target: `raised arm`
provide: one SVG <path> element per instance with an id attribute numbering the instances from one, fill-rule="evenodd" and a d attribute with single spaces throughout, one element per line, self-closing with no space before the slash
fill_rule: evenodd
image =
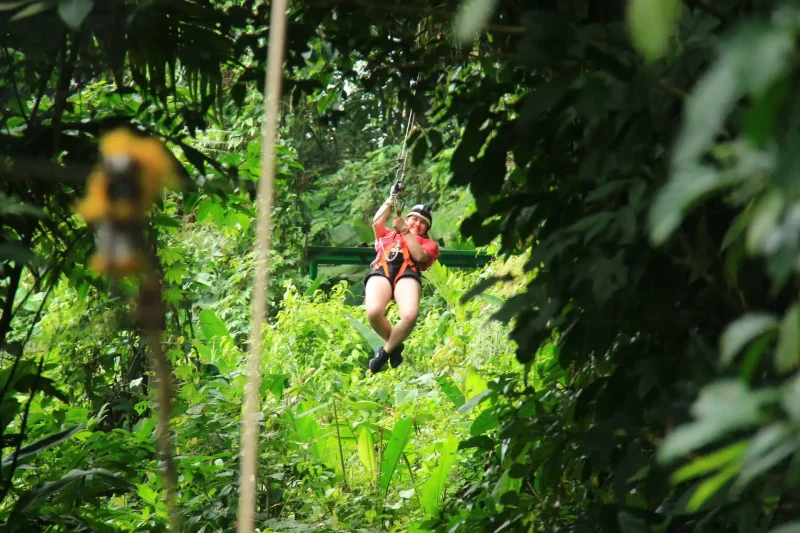
<path id="1" fill-rule="evenodd" d="M 381 206 L 373 217 L 372 226 L 376 239 L 384 236 L 387 232 L 386 223 L 391 213 L 391 206 L 393 202 L 393 198 L 391 195 Z"/>

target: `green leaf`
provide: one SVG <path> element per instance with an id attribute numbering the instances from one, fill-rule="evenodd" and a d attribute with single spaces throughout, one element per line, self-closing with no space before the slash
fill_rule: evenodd
<path id="1" fill-rule="evenodd" d="M 93 0 L 59 0 L 57 10 L 60 17 L 72 30 L 77 30 L 81 25 L 92 9 L 94 4 Z"/>
<path id="2" fill-rule="evenodd" d="M 206 340 L 208 340 L 214 337 L 230 337 L 230 333 L 225 325 L 217 316 L 214 312 L 208 309 L 203 309 L 200 313 L 199 317 L 200 323 L 200 327 Z"/>
<path id="3" fill-rule="evenodd" d="M 480 436 L 491 430 L 496 428 L 499 424 L 499 420 L 494 410 L 484 410 L 473 422 L 469 430 L 471 436 Z"/>
<path id="4" fill-rule="evenodd" d="M 364 400 L 360 400 L 350 404 L 350 408 L 357 410 L 362 410 L 373 411 L 379 408 L 382 405 L 374 401 Z"/>
<path id="5" fill-rule="evenodd" d="M 14 21 L 22 19 L 27 17 L 32 16 L 49 9 L 53 6 L 50 2 L 37 2 L 30 5 L 16 13 L 8 21 Z"/>
<path id="6" fill-rule="evenodd" d="M 331 242 L 334 246 L 341 246 L 349 244 L 354 244 L 358 239 L 359 232 L 355 225 L 344 223 L 336 226 L 329 231 Z"/>
<path id="7" fill-rule="evenodd" d="M 30 265 L 45 264 L 45 261 L 28 248 L 21 244 L 18 243 L 0 244 L 0 261 L 11 261 L 19 265 Z"/>
<path id="8" fill-rule="evenodd" d="M 698 159 L 707 149 L 709 145 L 716 137 L 723 125 L 726 117 L 736 103 L 741 91 L 739 72 L 739 64 L 742 60 L 741 56 L 744 52 L 740 46 L 729 46 L 723 52 L 718 60 L 704 74 L 687 100 L 684 109 L 684 118 L 681 130 L 674 148 L 672 160 L 674 165 L 678 167 L 696 164 Z"/>
<path id="9" fill-rule="evenodd" d="M 799 373 L 786 385 L 781 398 L 781 405 L 794 422 L 800 422 L 800 373 Z"/>
<path id="10" fill-rule="evenodd" d="M 455 404 L 456 408 L 460 408 L 465 402 L 464 396 L 452 380 L 447 376 L 442 375 L 436 378 L 437 381 L 447 397 Z"/>
<path id="11" fill-rule="evenodd" d="M 777 326 L 777 320 L 775 316 L 767 313 L 753 312 L 745 315 L 730 323 L 721 336 L 720 346 L 721 356 L 721 363 L 723 367 L 728 366 L 739 352 L 751 341 L 762 334 L 773 329 Z"/>
<path id="12" fill-rule="evenodd" d="M 88 470 L 73 469 L 58 480 L 45 483 L 23 493 L 17 501 L 12 512 L 12 520 L 30 508 L 42 503 L 47 498 L 61 491 L 73 483 L 79 480 L 84 480 L 88 481 L 94 479 L 103 481 L 106 485 L 132 490 L 134 485 L 118 477 L 109 471 L 101 468 L 96 468 Z"/>
<path id="13" fill-rule="evenodd" d="M 494 486 L 491 493 L 496 505 L 502 507 L 503 496 L 508 493 L 517 493 L 522 485 L 523 480 L 520 478 L 515 478 L 510 475 L 510 471 L 506 470 Z"/>
<path id="14" fill-rule="evenodd" d="M 346 317 L 351 324 L 363 337 L 371 347 L 374 350 L 381 346 L 385 346 L 385 341 L 369 327 L 364 325 L 347 313 Z"/>
<path id="15" fill-rule="evenodd" d="M 681 2 L 677 0 L 628 0 L 626 17 L 632 40 L 634 45 L 648 62 L 652 62 L 665 54 L 681 12 Z"/>
<path id="16" fill-rule="evenodd" d="M 55 397 L 66 403 L 69 401 L 69 396 L 57 389 L 53 380 L 42 376 L 37 377 L 37 374 L 26 374 L 17 378 L 17 380 L 14 386 L 15 390 L 25 393 L 32 393 L 35 384 L 37 389 L 45 394 Z"/>
<path id="17" fill-rule="evenodd" d="M 324 274 L 319 274 L 313 281 L 307 290 L 305 291 L 304 296 L 309 297 L 313 296 L 314 293 L 328 277 Z"/>
<path id="18" fill-rule="evenodd" d="M 165 227 L 179 228 L 181 224 L 179 220 L 174 217 L 162 214 L 159 214 L 154 217 L 154 221 L 155 225 Z"/>
<path id="19" fill-rule="evenodd" d="M 382 491 L 387 491 L 394 472 L 409 438 L 411 433 L 412 422 L 411 418 L 403 418 L 396 423 L 392 431 L 392 437 L 384 453 L 381 468 L 380 486 Z"/>
<path id="20" fill-rule="evenodd" d="M 665 187 L 659 192 L 648 214 L 648 225 L 651 241 L 658 246 L 668 239 L 681 223 L 687 211 L 701 201 L 705 196 L 714 191 L 736 183 L 742 179 L 740 176 L 720 173 L 710 165 L 688 164 L 676 169 Z"/>
<path id="21" fill-rule="evenodd" d="M 184 143 L 180 142 L 179 144 L 187 160 L 200 172 L 200 176 L 205 174 L 205 164 L 206 160 L 202 153 L 196 149 Z"/>
<path id="22" fill-rule="evenodd" d="M 692 406 L 692 414 L 700 420 L 680 426 L 667 436 L 657 452 L 658 462 L 668 463 L 698 448 L 705 446 L 730 431 L 746 428 L 758 424 L 760 417 L 760 410 L 763 403 L 773 400 L 771 393 L 757 394 L 749 392 L 740 381 L 727 379 L 715 382 L 703 388 L 698 398 Z"/>
<path id="23" fill-rule="evenodd" d="M 20 449 L 17 459 L 18 463 L 27 457 L 35 455 L 60 443 L 66 440 L 76 433 L 83 429 L 84 425 L 79 425 L 67 430 L 50 435 L 39 440 Z M 2 459 L 2 468 L 10 467 L 14 460 L 12 453 L 10 455 Z"/>
<path id="24" fill-rule="evenodd" d="M 158 493 L 149 486 L 145 484 L 138 484 L 137 487 L 137 493 L 145 502 L 150 504 L 155 505 L 158 499 Z"/>
<path id="25" fill-rule="evenodd" d="M 778 372 L 785 373 L 798 366 L 800 359 L 800 304 L 796 304 L 791 307 L 782 320 L 775 357 L 775 366 Z"/>
<path id="26" fill-rule="evenodd" d="M 400 389 L 395 392 L 395 405 L 398 406 L 407 403 L 413 402 L 419 398 L 419 390 L 416 388 L 409 389 Z"/>
<path id="27" fill-rule="evenodd" d="M 717 470 L 742 457 L 749 445 L 749 440 L 743 439 L 726 447 L 696 459 L 678 470 L 671 477 L 672 483 L 679 484 L 704 475 Z"/>
<path id="28" fill-rule="evenodd" d="M 205 221 L 207 217 L 211 214 L 211 209 L 213 205 L 213 200 L 209 198 L 206 198 L 198 205 L 196 213 L 196 219 L 199 223 Z"/>
<path id="29" fill-rule="evenodd" d="M 459 441 L 457 437 L 450 435 L 445 438 L 441 454 L 437 460 L 436 467 L 426 481 L 420 488 L 420 500 L 423 509 L 428 516 L 439 517 L 439 501 L 445 488 L 447 477 L 452 466 L 458 458 L 458 451 Z"/>
<path id="30" fill-rule="evenodd" d="M 796 522 L 787 523 L 779 526 L 770 530 L 768 533 L 800 533 L 800 521 L 794 521 Z"/>
<path id="31" fill-rule="evenodd" d="M 498 0 L 463 0 L 456 15 L 455 26 L 456 39 L 462 43 L 471 42 L 488 22 L 494 11 Z"/>
<path id="32" fill-rule="evenodd" d="M 485 293 L 480 293 L 475 296 L 475 298 L 480 299 L 501 307 L 507 302 L 501 298 Z"/>
<path id="33" fill-rule="evenodd" d="M 487 381 L 477 373 L 473 368 L 469 368 L 466 375 L 464 387 L 465 397 L 471 397 L 488 389 Z"/>
<path id="34" fill-rule="evenodd" d="M 260 392 L 263 397 L 267 391 L 271 392 L 276 398 L 281 399 L 284 390 L 289 384 L 290 374 L 269 374 L 263 378 L 260 387 Z"/>
<path id="35" fill-rule="evenodd" d="M 374 445 L 374 440 L 371 432 L 366 428 L 362 428 L 359 436 L 358 445 L 358 450 L 359 458 L 367 471 L 368 479 L 374 479 L 376 467 L 376 459 Z"/>
<path id="36" fill-rule="evenodd" d="M 14 419 L 16 417 L 20 410 L 21 405 L 17 399 L 12 396 L 8 396 L 0 399 L 0 430 L 4 430 Z"/>
<path id="37" fill-rule="evenodd" d="M 17 8 L 30 3 L 35 0 L 29 0 L 9 1 L 5 0 L 2 2 L 0 2 L 0 12 L 13 10 Z"/>
<path id="38" fill-rule="evenodd" d="M 760 198 L 753 209 L 752 217 L 746 233 L 746 245 L 748 250 L 752 253 L 760 251 L 765 241 L 768 234 L 772 231 L 779 219 L 784 205 L 784 201 L 782 193 L 776 189 L 771 189 L 767 194 Z"/>
<path id="39" fill-rule="evenodd" d="M 495 394 L 494 390 L 487 389 L 473 396 L 456 411 L 463 414 L 471 412 L 474 408 L 476 406 L 481 403 L 489 397 Z"/>
<path id="40" fill-rule="evenodd" d="M 23 202 L 18 198 L 14 196 L 10 197 L 3 193 L 0 193 L 0 215 L 4 216 L 8 215 L 31 216 L 36 218 L 43 219 L 47 217 L 45 211 L 41 208 L 28 203 Z M 0 3 L 0 11 L 3 11 L 3 5 Z M 20 118 L 23 123 L 24 119 Z"/>
<path id="41" fill-rule="evenodd" d="M 480 436 L 472 437 L 464 441 L 460 442 L 459 449 L 477 448 L 487 450 L 492 450 L 495 446 L 495 442 L 489 437 L 485 435 L 478 435 Z"/>
<path id="42" fill-rule="evenodd" d="M 740 491 L 752 480 L 774 466 L 797 450 L 796 436 L 789 425 L 785 423 L 775 423 L 759 430 L 751 439 L 746 453 L 743 458 L 741 470 L 734 486 L 735 490 Z"/>
<path id="43" fill-rule="evenodd" d="M 739 464 L 732 464 L 719 472 L 702 483 L 700 485 L 692 495 L 687 505 L 688 512 L 695 512 L 699 510 L 706 501 L 718 491 L 721 487 L 735 476 L 739 470 Z"/>

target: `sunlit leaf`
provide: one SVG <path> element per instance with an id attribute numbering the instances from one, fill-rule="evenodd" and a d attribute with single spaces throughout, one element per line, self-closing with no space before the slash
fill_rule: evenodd
<path id="1" fill-rule="evenodd" d="M 52 8 L 52 4 L 48 2 L 37 2 L 29 5 L 23 9 L 14 14 L 8 21 L 14 21 L 29 17 L 35 15 L 44 11 Z"/>
<path id="2" fill-rule="evenodd" d="M 676 484 L 682 483 L 720 469 L 737 460 L 742 457 L 749 444 L 749 440 L 742 440 L 694 460 L 674 473 L 671 477 L 671 481 Z"/>
<path id="3" fill-rule="evenodd" d="M 743 458 L 743 464 L 734 488 L 740 491 L 752 480 L 780 462 L 798 449 L 798 444 L 796 440 L 796 436 L 789 425 L 784 423 L 775 423 L 761 429 L 750 439 L 749 446 Z"/>
<path id="4" fill-rule="evenodd" d="M 420 488 L 420 499 L 423 509 L 428 516 L 439 517 L 439 500 L 444 490 L 447 477 L 452 466 L 458 457 L 458 449 L 459 441 L 455 436 L 449 435 L 445 439 L 435 468 L 430 476 Z"/>
<path id="5" fill-rule="evenodd" d="M 699 485 L 695 492 L 692 495 L 687 505 L 688 512 L 695 512 L 726 483 L 738 473 L 739 468 L 739 464 L 733 464 L 725 468 Z"/>
<path id="6" fill-rule="evenodd" d="M 721 380 L 705 387 L 691 409 L 697 420 L 683 425 L 667 435 L 657 453 L 658 462 L 668 463 L 686 454 L 713 442 L 730 431 L 751 427 L 759 422 L 761 405 L 774 399 L 772 393 L 753 393 L 745 388 L 743 384 L 737 380 Z"/>
<path id="7" fill-rule="evenodd" d="M 93 0 L 58 0 L 57 11 L 62 20 L 73 30 L 77 30 L 81 25 L 92 9 L 94 4 Z"/>
<path id="8" fill-rule="evenodd" d="M 382 491 L 387 492 L 392 477 L 402 455 L 404 449 L 411 435 L 412 418 L 403 418 L 396 423 L 392 431 L 392 437 L 384 452 L 381 467 L 380 486 Z"/>
<path id="9" fill-rule="evenodd" d="M 789 371 L 798 366 L 800 362 L 800 304 L 794 304 L 785 315 L 781 323 L 777 347 L 775 357 L 775 366 L 778 372 L 784 373 Z"/>
<path id="10" fill-rule="evenodd" d="M 359 436 L 358 449 L 359 458 L 364 466 L 370 479 L 374 479 L 376 467 L 376 460 L 374 446 L 374 440 L 370 431 L 366 428 L 362 428 Z"/>
<path id="11" fill-rule="evenodd" d="M 225 325 L 217 316 L 214 312 L 209 309 L 204 309 L 199 313 L 200 327 L 206 340 L 216 337 L 229 337 L 230 333 Z"/>
<path id="12" fill-rule="evenodd" d="M 457 408 L 461 407 L 466 402 L 463 394 L 449 377 L 444 375 L 436 378 L 436 380 L 439 384 L 447 397 L 452 401 Z"/>
<path id="13" fill-rule="evenodd" d="M 480 30 L 484 27 L 491 17 L 497 4 L 497 0 L 462 0 L 458 11 L 456 15 L 455 28 L 456 37 L 460 42 L 465 43 L 473 40 Z"/>
<path id="14" fill-rule="evenodd" d="M 664 55 L 666 52 L 681 11 L 681 2 L 677 0 L 628 0 L 626 15 L 628 25 L 633 43 L 647 61 L 652 61 Z"/>
<path id="15" fill-rule="evenodd" d="M 374 350 L 381 346 L 384 346 L 385 342 L 382 338 L 369 327 L 363 324 L 348 314 L 346 317 L 351 324 L 363 337 L 371 347 Z"/>
<path id="16" fill-rule="evenodd" d="M 748 250 L 752 252 L 760 251 L 762 247 L 766 237 L 775 226 L 779 219 L 784 205 L 783 197 L 780 191 L 776 189 L 772 189 L 762 198 L 761 198 L 753 209 L 752 218 L 746 232 L 746 241 Z"/>

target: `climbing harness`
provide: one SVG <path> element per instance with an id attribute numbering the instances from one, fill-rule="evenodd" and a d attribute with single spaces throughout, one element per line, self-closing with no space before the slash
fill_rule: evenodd
<path id="1" fill-rule="evenodd" d="M 397 281 L 401 278 L 409 271 L 413 272 L 415 275 L 419 275 L 420 270 L 417 264 L 413 259 L 409 251 L 406 243 L 404 239 L 394 240 L 392 246 L 387 248 L 381 241 L 387 237 L 382 237 L 380 244 L 381 252 L 378 260 L 373 265 L 373 270 L 380 268 L 386 278 L 390 280 L 393 288 L 396 286 Z M 394 238 L 397 232 L 392 232 L 388 237 Z M 398 257 L 402 257 L 402 261 L 398 266 L 397 261 Z M 392 272 L 395 268 L 390 267 L 397 267 L 396 273 Z"/>
<path id="2" fill-rule="evenodd" d="M 387 262 L 394 262 L 397 257 L 397 253 L 402 253 L 402 245 L 399 241 L 395 241 L 391 249 L 387 253 Z"/>

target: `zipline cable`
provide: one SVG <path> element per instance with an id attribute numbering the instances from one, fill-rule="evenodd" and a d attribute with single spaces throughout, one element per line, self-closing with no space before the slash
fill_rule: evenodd
<path id="1" fill-rule="evenodd" d="M 399 217 L 402 213 L 402 208 L 397 205 L 404 205 L 404 201 L 400 200 L 400 195 L 404 187 L 408 146 L 407 145 L 414 120 L 414 110 L 410 109 L 401 151 L 398 157 L 398 163 L 396 167 L 395 179 L 395 183 L 392 188 L 392 193 L 393 207 Z M 417 80 L 413 80 L 415 86 Z"/>

